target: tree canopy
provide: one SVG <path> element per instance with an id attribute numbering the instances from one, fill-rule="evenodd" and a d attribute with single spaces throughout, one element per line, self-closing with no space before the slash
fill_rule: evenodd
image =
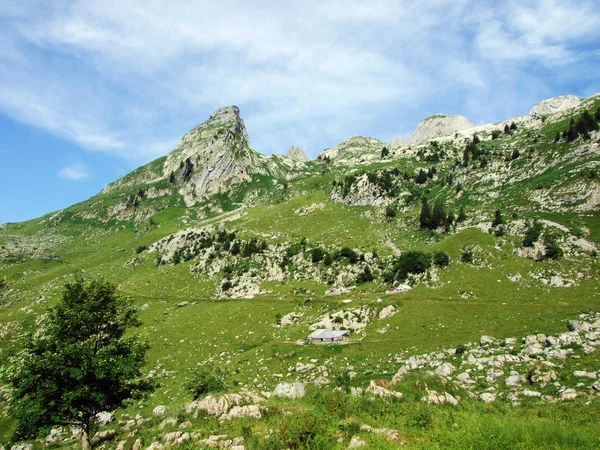
<path id="1" fill-rule="evenodd" d="M 154 384 L 150 379 L 142 378 L 142 370 L 149 344 L 139 336 L 126 334 L 127 328 L 141 326 L 137 309 L 130 298 L 119 295 L 116 291 L 116 285 L 102 279 L 86 282 L 80 277 L 66 285 L 62 298 L 48 313 L 40 329 L 27 340 L 24 350 L 11 359 L 11 364 L 2 371 L 3 378 L 13 387 L 10 398 L 10 413 L 17 421 L 15 439 L 34 438 L 43 427 L 55 425 L 79 425 L 83 431 L 82 442 L 83 449 L 90 447 L 90 433 L 94 424 L 95 415 L 99 412 L 113 410 L 124 405 L 125 400 L 142 397 L 153 390 Z"/>

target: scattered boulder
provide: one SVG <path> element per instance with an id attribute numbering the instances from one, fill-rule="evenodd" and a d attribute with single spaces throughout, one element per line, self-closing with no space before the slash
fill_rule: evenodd
<path id="1" fill-rule="evenodd" d="M 456 367 L 450 363 L 445 362 L 436 368 L 435 372 L 439 375 L 443 377 L 447 377 L 451 375 L 456 369 Z"/>
<path id="2" fill-rule="evenodd" d="M 152 412 L 154 415 L 161 416 L 165 414 L 166 412 L 167 407 L 163 405 L 158 405 L 160 406 L 155 407 Z"/>
<path id="3" fill-rule="evenodd" d="M 114 421 L 115 419 L 115 413 L 113 412 L 109 412 L 103 411 L 105 412 L 100 412 L 96 414 L 95 419 L 96 419 L 96 423 L 100 426 L 104 426 Z"/>
<path id="4" fill-rule="evenodd" d="M 241 406 L 244 401 L 243 397 L 237 394 L 227 394 L 219 396 L 208 396 L 200 400 L 189 403 L 186 407 L 186 411 L 188 414 L 194 411 L 196 416 L 198 410 L 204 410 L 207 414 L 215 416 L 220 416 L 227 413 L 233 406 Z"/>
<path id="5" fill-rule="evenodd" d="M 348 288 L 343 287 L 339 287 L 341 288 L 331 288 L 326 291 L 325 292 L 325 296 L 333 296 L 352 293 L 351 292 Z"/>
<path id="6" fill-rule="evenodd" d="M 364 447 L 367 445 L 365 441 L 359 437 L 357 436 L 353 436 L 348 447 L 346 448 L 351 449 L 352 449 Z"/>
<path id="7" fill-rule="evenodd" d="M 560 397 L 563 400 L 571 400 L 577 398 L 578 394 L 577 390 L 570 388 L 568 388 L 561 392 Z"/>
<path id="8" fill-rule="evenodd" d="M 272 394 L 273 396 L 280 397 L 288 398 L 292 399 L 304 397 L 305 393 L 305 389 L 303 384 L 299 383 L 282 383 L 278 384 Z"/>
<path id="9" fill-rule="evenodd" d="M 481 394 L 480 394 L 479 398 L 486 403 L 491 403 L 495 401 L 496 399 L 496 395 L 492 393 L 486 392 Z"/>
<path id="10" fill-rule="evenodd" d="M 239 418 L 243 417 L 248 418 L 257 418 L 257 419 L 262 417 L 260 409 L 257 405 L 248 405 L 244 406 L 234 406 L 228 413 L 221 416 L 219 420 L 224 421 L 230 420 L 234 418 Z"/>
<path id="11" fill-rule="evenodd" d="M 523 382 L 525 381 L 525 377 L 524 377 L 520 375 L 516 374 L 508 377 L 505 381 L 506 385 L 512 387 L 517 386 Z"/>
<path id="12" fill-rule="evenodd" d="M 393 316 L 397 311 L 395 307 L 396 306 L 390 305 L 385 307 L 380 311 L 379 316 L 379 320 L 384 319 Z"/>
<path id="13" fill-rule="evenodd" d="M 481 336 L 480 341 L 480 345 L 484 346 L 487 345 L 491 345 L 496 343 L 496 339 L 492 337 L 484 335 L 485 336 Z"/>
<path id="14" fill-rule="evenodd" d="M 597 379 L 597 374 L 592 372 L 580 371 L 574 371 L 573 375 L 577 378 L 582 378 Z"/>
<path id="15" fill-rule="evenodd" d="M 427 390 L 427 395 L 421 399 L 424 402 L 435 405 L 448 404 L 455 406 L 459 404 L 459 399 L 451 394 L 446 392 L 439 394 L 434 390 Z"/>
<path id="16" fill-rule="evenodd" d="M 112 429 L 108 430 L 102 431 L 101 432 L 97 432 L 92 439 L 93 443 L 98 443 L 106 440 L 110 440 L 114 438 L 116 435 L 116 430 Z"/>

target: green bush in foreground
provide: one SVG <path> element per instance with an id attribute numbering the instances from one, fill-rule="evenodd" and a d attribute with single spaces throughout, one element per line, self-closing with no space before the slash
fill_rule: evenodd
<path id="1" fill-rule="evenodd" d="M 227 386 L 223 379 L 224 374 L 220 368 L 214 369 L 203 367 L 199 367 L 193 370 L 191 378 L 187 380 L 184 387 L 192 395 L 194 400 L 195 400 L 205 394 L 222 392 L 226 390 Z"/>

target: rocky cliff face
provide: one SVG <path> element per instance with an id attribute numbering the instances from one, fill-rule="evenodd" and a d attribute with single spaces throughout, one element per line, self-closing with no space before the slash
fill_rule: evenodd
<path id="1" fill-rule="evenodd" d="M 578 105 L 581 101 L 577 96 L 573 95 L 565 95 L 551 98 L 540 102 L 533 106 L 530 112 L 530 116 L 541 116 L 551 114 L 565 110 Z"/>
<path id="2" fill-rule="evenodd" d="M 244 123 L 239 114 L 239 110 L 235 105 L 218 109 L 205 123 L 193 129 L 184 136 L 177 147 L 168 155 L 163 167 L 163 173 L 165 177 L 174 178 L 181 186 L 179 191 L 188 206 L 196 203 L 212 195 L 229 190 L 231 186 L 250 180 L 252 174 L 266 172 L 264 156 L 250 149 L 247 132 Z"/>

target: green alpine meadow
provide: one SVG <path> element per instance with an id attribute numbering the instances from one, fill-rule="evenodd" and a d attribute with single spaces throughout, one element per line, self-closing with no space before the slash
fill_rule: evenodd
<path id="1" fill-rule="evenodd" d="M 299 146 L 282 155 L 265 156 L 251 148 L 252 129 L 247 130 L 237 106 L 222 107 L 183 137 L 172 151 L 110 184 L 90 199 L 31 221 L 0 224 L 0 442 L 6 450 L 94 448 L 126 450 L 191 449 L 574 449 L 600 448 L 600 94 L 583 99 L 565 95 L 537 103 L 529 114 L 478 127 L 461 116 L 437 115 L 421 120 L 411 138 L 386 141 L 356 135 L 310 159 Z"/>

